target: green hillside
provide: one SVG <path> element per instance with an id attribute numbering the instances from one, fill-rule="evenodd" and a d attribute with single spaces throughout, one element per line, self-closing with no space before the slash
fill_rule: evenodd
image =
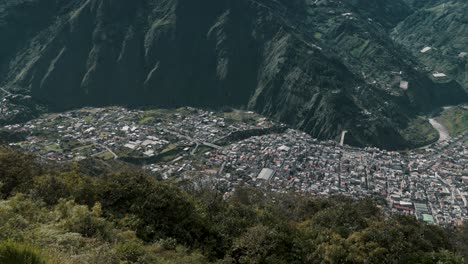
<path id="1" fill-rule="evenodd" d="M 292 194 L 273 194 L 240 186 L 232 196 L 223 198 L 208 181 L 202 179 L 178 182 L 160 182 L 136 169 L 116 166 L 98 169 L 99 174 L 88 176 L 83 171 L 93 171 L 89 164 L 50 164 L 38 163 L 35 158 L 2 146 L 0 150 L 0 216 L 0 263 L 243 263 L 462 263 L 462 258 L 456 255 L 455 251 L 463 252 L 463 233 L 457 233 L 456 239 L 440 228 L 423 224 L 411 217 L 397 216 L 387 218 L 371 200 L 356 201 L 343 197 L 334 197 L 322 199 Z"/>

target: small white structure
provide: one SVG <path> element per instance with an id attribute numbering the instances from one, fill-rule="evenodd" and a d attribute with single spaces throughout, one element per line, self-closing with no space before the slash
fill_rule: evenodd
<path id="1" fill-rule="evenodd" d="M 436 78 L 443 78 L 447 77 L 447 75 L 443 73 L 439 73 L 437 72 L 433 74 L 433 77 Z"/>
<path id="2" fill-rule="evenodd" d="M 424 53 L 425 53 L 433 49 L 431 48 L 433 47 L 425 47 L 419 52 Z"/>
<path id="3" fill-rule="evenodd" d="M 468 52 L 462 52 L 457 56 L 462 59 L 466 57 L 468 54 Z"/>
<path id="4" fill-rule="evenodd" d="M 401 206 L 411 206 L 414 204 L 412 202 L 402 201 L 399 202 Z"/>
<path id="5" fill-rule="evenodd" d="M 145 146 L 152 145 L 156 145 L 154 144 L 158 143 L 152 140 L 146 140 L 142 142 L 141 145 Z"/>
<path id="6" fill-rule="evenodd" d="M 262 170 L 257 177 L 257 179 L 268 181 L 270 181 L 273 176 L 274 176 L 275 172 L 273 169 L 267 168 L 263 168 Z"/>
<path id="7" fill-rule="evenodd" d="M 129 143 L 127 144 L 125 144 L 124 147 L 128 148 L 133 150 L 136 149 L 137 146 L 135 144 Z"/>
<path id="8" fill-rule="evenodd" d="M 407 81 L 403 81 L 403 79 L 400 83 L 400 88 L 404 90 L 408 90 L 409 86 L 409 82 Z"/>
<path id="9" fill-rule="evenodd" d="M 280 151 L 289 152 L 290 151 L 290 147 L 288 147 L 284 145 L 281 146 L 277 149 Z"/>

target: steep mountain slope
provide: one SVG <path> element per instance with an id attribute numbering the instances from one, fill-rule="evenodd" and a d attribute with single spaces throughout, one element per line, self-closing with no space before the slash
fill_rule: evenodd
<path id="1" fill-rule="evenodd" d="M 454 79 L 466 89 L 468 90 L 468 2 L 462 0 L 438 1 L 428 1 L 414 13 L 407 18 L 394 29 L 392 34 L 395 40 L 405 46 L 426 66 L 426 70 L 430 72 L 438 72 L 445 73 L 450 79 Z M 426 47 L 431 47 L 432 49 L 424 53 L 420 51 Z"/>
<path id="2" fill-rule="evenodd" d="M 87 105 L 151 105 L 169 107 L 188 105 L 205 107 L 244 106 L 302 129 L 321 139 L 335 138 L 344 130 L 350 131 L 349 143 L 357 145 L 375 145 L 388 148 L 402 148 L 416 144 L 410 139 L 405 138 L 401 131 L 408 127 L 416 116 L 442 105 L 466 101 L 467 95 L 456 82 L 436 84 L 420 71 L 418 61 L 390 40 L 388 31 L 412 14 L 413 10 L 403 1 L 378 0 L 374 5 L 361 0 L 347 2 L 327 0 L 207 0 L 202 2 L 191 0 L 140 0 L 136 1 L 112 0 L 19 0 L 6 4 L 0 4 L 0 36 L 10 36 L 0 58 L 0 83 L 9 90 L 27 89 L 37 101 L 45 103 L 56 110 Z M 398 88 L 402 78 L 410 83 L 408 91 Z"/>

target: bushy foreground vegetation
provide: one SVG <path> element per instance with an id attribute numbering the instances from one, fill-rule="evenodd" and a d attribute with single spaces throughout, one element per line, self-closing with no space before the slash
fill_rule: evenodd
<path id="1" fill-rule="evenodd" d="M 463 263 L 462 258 L 456 255 L 456 245 L 463 247 L 467 237 L 460 236 L 457 244 L 451 242 L 447 233 L 438 227 L 423 225 L 412 218 L 399 216 L 385 218 L 372 201 L 368 200 L 355 201 L 342 197 L 319 199 L 289 194 L 282 195 L 265 193 L 260 190 L 241 188 L 231 197 L 226 199 L 212 188 L 212 184 L 205 180 L 186 182 L 160 182 L 138 170 L 127 168 L 88 177 L 79 166 L 74 166 L 51 169 L 30 156 L 10 149 L 0 148 L 0 242 L 0 263 L 195 263 L 430 263 Z"/>

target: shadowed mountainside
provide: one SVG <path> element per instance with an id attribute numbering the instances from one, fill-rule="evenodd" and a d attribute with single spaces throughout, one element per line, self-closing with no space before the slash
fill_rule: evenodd
<path id="1" fill-rule="evenodd" d="M 0 84 L 10 90 L 27 89 L 38 102 L 47 104 L 52 110 L 61 110 L 90 105 L 114 105 L 172 107 L 187 105 L 218 108 L 225 105 L 248 108 L 301 129 L 320 139 L 336 138 L 344 129 L 350 131 L 348 143 L 361 146 L 374 145 L 386 148 L 404 148 L 416 144 L 402 135 L 402 131 L 419 115 L 443 105 L 467 101 L 466 93 L 458 82 L 434 83 L 422 70 L 418 60 L 391 39 L 388 32 L 416 11 L 403 1 L 378 0 L 374 5 L 358 0 L 343 3 L 339 1 L 279 0 L 138 0 L 134 1 L 116 0 L 18 0 L 0 4 L 0 36 L 6 36 L 0 55 Z M 399 88 L 398 77 L 410 82 L 410 88 L 406 91 Z"/>

